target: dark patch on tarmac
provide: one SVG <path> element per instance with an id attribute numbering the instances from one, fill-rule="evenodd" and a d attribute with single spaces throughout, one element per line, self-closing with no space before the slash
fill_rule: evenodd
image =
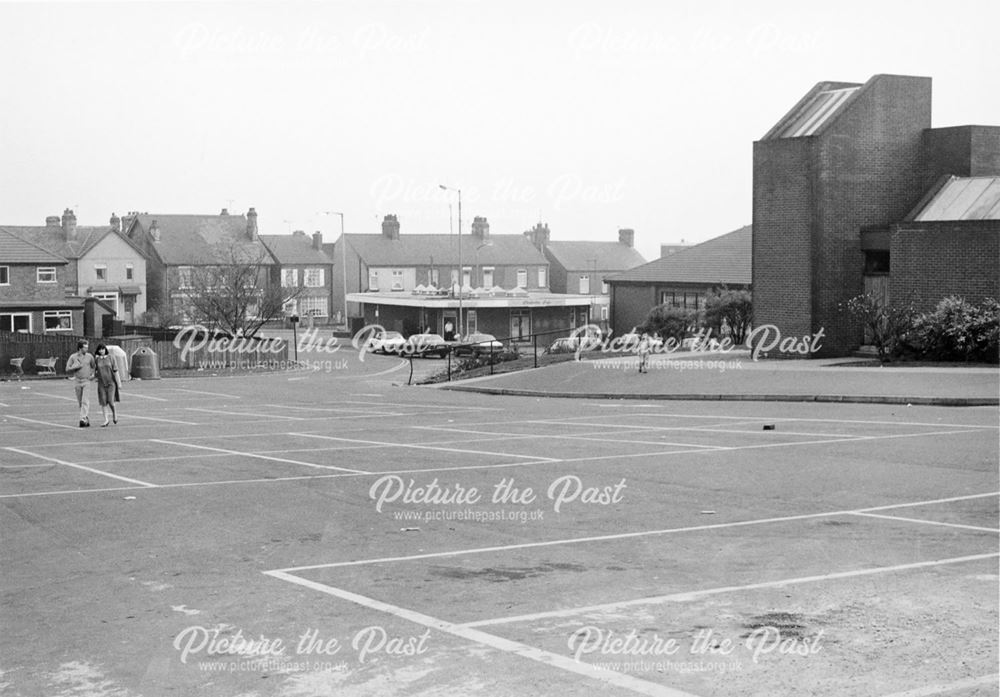
<path id="1" fill-rule="evenodd" d="M 804 617 L 798 613 L 778 612 L 771 612 L 752 617 L 742 625 L 748 631 L 741 636 L 746 639 L 756 630 L 769 627 L 778 630 L 782 639 L 787 639 L 791 638 L 802 639 L 806 634 L 807 625 Z"/>
<path id="2" fill-rule="evenodd" d="M 489 567 L 475 570 L 450 567 L 435 566 L 430 568 L 430 572 L 437 576 L 460 580 L 483 580 L 493 583 L 516 581 L 540 576 L 545 573 L 560 571 L 584 572 L 587 568 L 578 564 L 558 563 L 546 563 L 533 567 Z"/>

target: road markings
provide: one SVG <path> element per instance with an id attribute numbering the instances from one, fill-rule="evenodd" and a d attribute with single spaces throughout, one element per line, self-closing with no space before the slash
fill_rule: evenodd
<path id="1" fill-rule="evenodd" d="M 562 460 L 555 458 L 488 451 L 441 447 L 417 444 L 396 443 L 336 437 L 318 434 L 298 433 L 292 433 L 288 435 L 312 438 L 376 445 L 380 445 L 386 447 L 423 449 L 453 453 L 485 455 L 500 457 L 509 457 L 527 459 L 542 462 L 561 462 Z"/>
<path id="2" fill-rule="evenodd" d="M 45 421 L 11 415 L 7 415 L 6 418 L 16 419 L 16 420 L 39 424 L 45 425 L 50 427 L 67 428 L 73 429 L 77 427 Z"/>
<path id="3" fill-rule="evenodd" d="M 372 474 L 368 471 L 318 464 L 255 453 L 224 449 L 175 441 L 155 439 L 151 439 L 151 442 L 180 446 L 191 448 L 252 458 L 298 465 L 314 468 L 332 470 L 349 473 L 360 474 Z"/>
<path id="4" fill-rule="evenodd" d="M 450 622 L 338 588 L 299 577 L 277 570 L 262 572 L 271 577 L 307 588 L 374 610 L 381 612 L 506 653 L 515 655 L 610 685 L 653 697 L 695 697 L 695 695 L 574 660 L 567 656 L 547 651 L 468 627 Z"/>
<path id="5" fill-rule="evenodd" d="M 883 697 L 929 697 L 951 693 L 961 690 L 996 683 L 1000 680 L 1000 675 L 995 674 L 973 678 L 967 678 L 955 682 L 944 684 L 933 684 L 907 691 L 890 694 Z"/>
<path id="6" fill-rule="evenodd" d="M 852 515 L 907 522 L 956 528 L 995 533 L 1000 533 L 1000 529 L 978 526 L 967 525 L 914 518 L 895 516 L 882 515 L 873 513 L 857 512 Z"/>
<path id="7" fill-rule="evenodd" d="M 51 457 L 12 447 L 7 447 L 5 449 L 22 454 L 27 455 L 58 464 L 82 470 L 91 473 L 150 488 L 156 488 L 158 485 L 118 475 Z"/>

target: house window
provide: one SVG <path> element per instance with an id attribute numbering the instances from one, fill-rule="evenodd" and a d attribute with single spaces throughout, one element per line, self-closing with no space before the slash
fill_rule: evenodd
<path id="1" fill-rule="evenodd" d="M 430 284 L 437 287 L 439 282 L 439 270 L 435 268 L 430 270 Z"/>
<path id="2" fill-rule="evenodd" d="M 516 273 L 517 275 L 517 287 L 523 288 L 527 288 L 527 269 L 518 269 Z"/>
<path id="3" fill-rule="evenodd" d="M 283 303 L 282 310 L 283 308 L 283 313 L 287 316 L 292 316 L 298 314 L 297 309 L 297 299 L 291 299 Z"/>
<path id="4" fill-rule="evenodd" d="M 9 276 L 9 266 L 0 266 L 0 285 L 10 285 Z"/>
<path id="5" fill-rule="evenodd" d="M 888 274 L 890 271 L 890 254 L 888 250 L 865 250 L 865 261 L 864 274 Z"/>
<path id="6" fill-rule="evenodd" d="M 123 302 L 124 308 L 125 313 L 130 314 L 134 312 L 134 300 L 130 297 L 126 297 Z"/>
<path id="7" fill-rule="evenodd" d="M 298 269 L 292 268 L 282 268 L 282 287 L 293 288 L 298 286 Z"/>
<path id="8" fill-rule="evenodd" d="M 466 324 L 468 333 L 477 333 L 478 331 L 477 311 L 469 309 L 466 314 Z"/>
<path id="9" fill-rule="evenodd" d="M 324 286 L 324 269 L 320 268 L 306 268 L 304 271 L 304 286 L 313 288 Z"/>
<path id="10" fill-rule="evenodd" d="M 178 288 L 191 288 L 192 284 L 192 267 L 188 266 L 180 266 L 178 269 Z"/>
<path id="11" fill-rule="evenodd" d="M 539 267 L 538 272 L 538 286 L 541 288 L 547 288 L 547 267 Z"/>
<path id="12" fill-rule="evenodd" d="M 368 291 L 377 291 L 379 290 L 377 270 L 369 269 L 369 274 Z"/>
<path id="13" fill-rule="evenodd" d="M 451 285 L 454 287 L 458 282 L 458 270 L 456 269 L 452 269 L 451 272 Z"/>
<path id="14" fill-rule="evenodd" d="M 607 305 L 601 307 L 601 313 L 600 311 L 601 320 L 605 321 L 608 320 L 609 313 L 609 309 Z"/>
<path id="15" fill-rule="evenodd" d="M 300 315 L 318 317 L 329 317 L 329 307 L 328 298 L 319 296 L 306 296 L 298 299 L 298 307 Z"/>
<path id="16" fill-rule="evenodd" d="M 118 293 L 91 293 L 91 297 L 97 298 L 113 308 L 116 315 L 118 310 Z"/>
<path id="17" fill-rule="evenodd" d="M 134 268 L 133 264 L 125 264 L 125 276 L 126 280 L 134 280 Z"/>
<path id="18" fill-rule="evenodd" d="M 482 269 L 483 281 L 483 287 L 487 289 L 494 287 L 494 267 L 485 267 Z"/>
<path id="19" fill-rule="evenodd" d="M 45 331 L 69 331 L 73 329 L 72 322 L 72 311 L 43 311 L 43 318 Z"/>
<path id="20" fill-rule="evenodd" d="M 602 294 L 606 294 L 605 295 L 609 294 L 609 284 L 605 281 L 601 281 Z"/>
<path id="21" fill-rule="evenodd" d="M 108 281 L 108 268 L 106 264 L 97 264 L 94 266 L 95 276 L 96 280 L 101 281 Z"/>
<path id="22" fill-rule="evenodd" d="M 36 278 L 37 283 L 56 283 L 56 271 L 55 267 L 37 267 Z"/>
<path id="23" fill-rule="evenodd" d="M 31 317 L 30 313 L 0 313 L 0 331 L 17 332 L 25 332 L 30 333 L 31 329 Z"/>
<path id="24" fill-rule="evenodd" d="M 463 278 L 462 287 L 471 286 L 471 267 L 463 267 L 462 272 Z"/>
<path id="25" fill-rule="evenodd" d="M 391 273 L 392 275 L 391 290 L 396 291 L 401 291 L 404 289 L 403 278 L 403 270 L 393 269 Z"/>
<path id="26" fill-rule="evenodd" d="M 581 275 L 579 278 L 579 294 L 585 295 L 590 293 L 590 279 L 589 275 Z"/>

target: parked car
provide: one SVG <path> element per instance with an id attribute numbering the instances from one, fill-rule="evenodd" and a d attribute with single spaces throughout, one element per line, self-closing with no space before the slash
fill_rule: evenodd
<path id="1" fill-rule="evenodd" d="M 464 355 L 471 355 L 476 356 L 492 354 L 498 354 L 503 351 L 503 344 L 492 335 L 483 333 L 473 333 L 468 335 L 456 343 L 453 348 L 455 356 Z"/>
<path id="2" fill-rule="evenodd" d="M 371 352 L 389 354 L 400 353 L 406 343 L 406 339 L 399 332 L 393 331 L 384 331 L 379 334 L 372 337 L 370 341 Z"/>
<path id="3" fill-rule="evenodd" d="M 415 334 L 407 338 L 400 351 L 401 355 L 419 357 L 445 357 L 451 351 L 451 347 L 440 334 Z"/>

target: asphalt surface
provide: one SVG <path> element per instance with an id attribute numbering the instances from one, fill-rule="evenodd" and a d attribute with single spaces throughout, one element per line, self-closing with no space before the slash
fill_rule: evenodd
<path id="1" fill-rule="evenodd" d="M 2 541 L 0 692 L 13 695 L 132 697 L 139 695 L 637 695 L 996 695 L 998 675 L 998 410 L 994 407 L 598 399 L 497 396 L 406 386 L 410 364 L 395 358 L 316 353 L 308 370 L 228 377 L 226 372 L 125 384 L 119 425 L 79 430 L 69 381 L 0 382 L 0 526 Z M 520 375 L 535 389 L 574 382 L 566 371 L 583 368 L 616 380 L 662 379 L 571 364 Z M 936 380 L 910 372 L 909 394 L 923 396 Z M 777 369 L 790 386 L 807 380 L 788 363 Z M 414 361 L 418 375 L 442 368 L 442 361 Z M 691 381 L 707 373 L 693 370 L 674 379 Z"/>

